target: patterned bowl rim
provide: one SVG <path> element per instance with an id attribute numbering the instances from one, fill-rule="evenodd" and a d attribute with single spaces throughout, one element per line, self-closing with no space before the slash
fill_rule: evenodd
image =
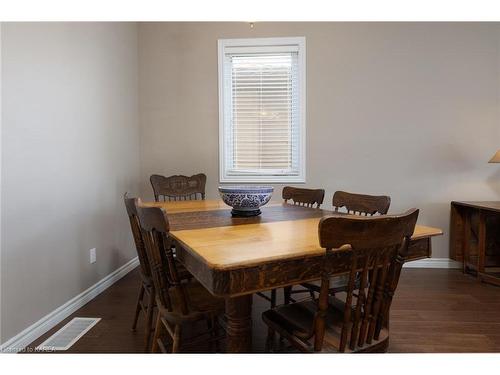
<path id="1" fill-rule="evenodd" d="M 232 193 L 236 194 L 243 193 L 241 194 L 248 193 L 255 193 L 253 194 L 262 193 L 271 193 L 274 191 L 274 187 L 270 186 L 219 186 L 218 190 L 222 193 Z"/>

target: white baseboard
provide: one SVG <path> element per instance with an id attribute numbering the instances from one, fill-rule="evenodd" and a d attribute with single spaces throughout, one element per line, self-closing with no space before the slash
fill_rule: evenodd
<path id="1" fill-rule="evenodd" d="M 452 269 L 458 269 L 462 268 L 462 263 L 453 260 L 448 258 L 430 258 L 426 259 L 418 260 L 408 262 L 403 265 L 404 268 L 431 268 Z"/>
<path id="2" fill-rule="evenodd" d="M 135 257 L 105 277 L 89 288 L 73 298 L 21 332 L 4 343 L 0 347 L 0 352 L 9 353 L 15 353 L 21 351 L 28 345 L 80 308 L 93 299 L 127 274 L 139 265 L 138 257 Z"/>

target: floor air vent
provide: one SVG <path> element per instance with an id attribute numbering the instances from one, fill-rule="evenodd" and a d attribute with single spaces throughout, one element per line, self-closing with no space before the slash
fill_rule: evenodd
<path id="1" fill-rule="evenodd" d="M 37 347 L 36 350 L 42 351 L 67 350 L 87 332 L 102 319 L 100 318 L 82 318 L 76 317 L 69 322 Z"/>

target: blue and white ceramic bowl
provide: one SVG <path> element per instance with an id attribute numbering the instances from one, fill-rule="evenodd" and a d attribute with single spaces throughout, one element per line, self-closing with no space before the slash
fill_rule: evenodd
<path id="1" fill-rule="evenodd" d="M 261 214 L 260 207 L 266 204 L 270 201 L 274 188 L 271 186 L 220 186 L 219 189 L 220 196 L 225 203 L 233 208 L 232 213 L 235 216 L 255 216 Z"/>

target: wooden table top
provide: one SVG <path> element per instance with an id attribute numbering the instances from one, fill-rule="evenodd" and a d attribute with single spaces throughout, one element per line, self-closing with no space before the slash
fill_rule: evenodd
<path id="1" fill-rule="evenodd" d="M 211 268 L 228 269 L 244 266 L 251 266 L 278 259 L 289 259 L 319 255 L 326 251 L 319 246 L 318 231 L 318 226 L 320 218 L 307 219 L 255 224 L 197 229 L 176 231 L 170 232 L 180 243 L 196 252 Z M 417 226 L 413 237 L 418 238 L 433 236 L 442 234 L 441 230 L 434 228 L 422 226 Z"/>
<path id="2" fill-rule="evenodd" d="M 178 213 L 193 212 L 215 210 L 224 209 L 228 209 L 229 205 L 228 207 L 222 200 L 185 200 L 187 201 L 153 202 L 143 202 L 143 206 L 154 207 L 161 207 L 167 210 L 168 213 Z"/>
<path id="3" fill-rule="evenodd" d="M 220 201 L 204 200 L 206 201 L 192 201 L 149 203 L 144 205 L 163 207 L 167 212 L 172 229 L 171 234 L 174 239 L 180 242 L 182 246 L 190 250 L 212 269 L 227 270 L 244 266 L 249 267 L 279 259 L 286 260 L 320 255 L 324 250 L 319 246 L 318 233 L 318 224 L 321 217 L 334 214 L 330 211 L 302 207 L 281 203 L 268 205 L 262 208 L 262 215 L 251 218 L 231 218 L 230 208 Z M 417 225 L 412 239 L 418 239 L 442 234 L 441 229 Z"/>

